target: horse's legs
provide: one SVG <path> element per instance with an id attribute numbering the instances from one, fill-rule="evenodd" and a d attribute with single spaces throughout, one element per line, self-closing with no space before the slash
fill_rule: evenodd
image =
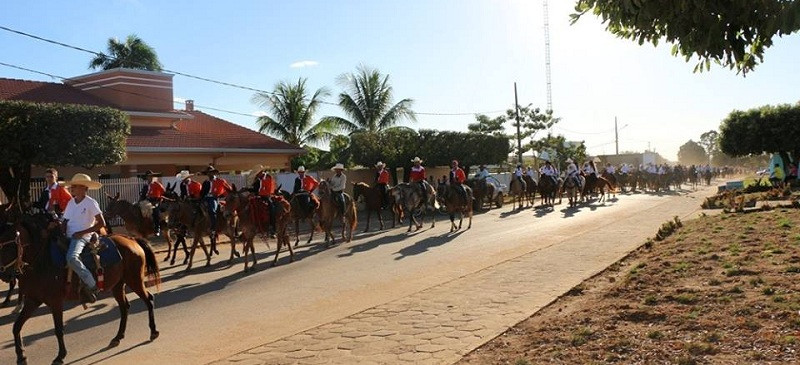
<path id="1" fill-rule="evenodd" d="M 299 221 L 300 219 L 298 218 L 296 219 L 294 219 L 295 226 L 296 240 L 294 247 L 297 247 L 299 243 Z"/>
<path id="2" fill-rule="evenodd" d="M 456 230 L 456 226 L 454 222 L 455 215 L 453 214 L 455 213 L 450 213 L 449 216 L 451 223 L 451 229 L 450 231 L 451 233 Z"/>
<path id="3" fill-rule="evenodd" d="M 26 296 L 24 306 L 14 323 L 13 328 L 13 332 L 16 355 L 17 355 L 17 364 L 27 364 L 25 356 L 21 336 L 21 330 L 26 321 L 31 317 L 34 312 L 42 303 L 41 301 L 27 297 Z"/>
<path id="4" fill-rule="evenodd" d="M 51 310 L 54 326 L 54 331 L 57 338 L 59 349 L 58 355 L 52 362 L 53 365 L 60 365 L 64 363 L 63 361 L 67 353 L 66 347 L 64 341 L 63 309 L 63 302 L 55 302 L 57 303 L 48 304 L 48 306 Z"/>
<path id="5" fill-rule="evenodd" d="M 368 232 L 369 230 L 369 225 L 372 211 L 367 206 L 367 211 L 366 226 L 363 232 Z M 382 221 L 380 219 L 380 207 L 377 212 L 378 217 L 379 221 L 381 221 L 381 229 L 383 229 L 383 225 Z"/>
<path id="6" fill-rule="evenodd" d="M 315 229 L 314 220 L 313 222 L 313 217 L 309 217 L 311 218 L 307 218 L 310 228 L 310 233 L 309 238 L 307 242 L 307 244 L 310 244 L 313 238 L 313 236 Z"/>
<path id="7" fill-rule="evenodd" d="M 9 288 L 6 297 L 1 306 L 4 307 L 8 306 L 10 304 L 12 293 L 15 287 L 16 283 L 16 279 L 12 278 L 10 282 L 9 283 Z"/>
<path id="8" fill-rule="evenodd" d="M 144 283 L 143 278 L 136 273 L 134 279 L 139 282 L 132 283 L 128 282 L 128 285 L 134 293 L 136 293 L 145 303 L 147 307 L 148 311 L 149 327 L 151 331 L 150 340 L 152 341 L 159 337 L 159 333 L 156 328 L 155 320 L 154 315 L 154 296 L 146 290 Z"/>
<path id="9" fill-rule="evenodd" d="M 109 347 L 117 347 L 124 336 L 126 330 L 129 308 L 130 310 L 130 305 L 125 294 L 124 287 L 126 286 L 122 280 L 113 287 L 112 292 L 118 304 L 120 312 L 120 319 L 119 328 L 117 334 L 110 342 Z"/>

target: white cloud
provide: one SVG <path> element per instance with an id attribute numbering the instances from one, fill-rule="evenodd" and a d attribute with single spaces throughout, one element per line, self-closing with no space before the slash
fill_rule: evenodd
<path id="1" fill-rule="evenodd" d="M 175 103 L 185 103 L 186 99 L 184 98 L 179 97 L 175 97 L 174 100 Z"/>
<path id="2" fill-rule="evenodd" d="M 268 115 L 268 113 L 264 111 L 260 110 L 259 110 L 251 113 L 251 115 L 256 116 L 254 117 L 259 117 Z"/>
<path id="3" fill-rule="evenodd" d="M 304 61 L 300 61 L 290 64 L 290 68 L 298 68 L 313 67 L 318 65 L 319 64 L 317 61 L 305 60 Z"/>

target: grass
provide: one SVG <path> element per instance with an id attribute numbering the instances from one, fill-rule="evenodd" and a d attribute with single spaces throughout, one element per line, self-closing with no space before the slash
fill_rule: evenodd
<path id="1" fill-rule="evenodd" d="M 787 218 L 784 217 L 784 218 L 779 219 L 778 223 L 778 227 L 781 228 L 791 228 L 792 226 L 791 221 Z"/>
<path id="2" fill-rule="evenodd" d="M 661 331 L 655 330 L 654 331 L 650 331 L 647 333 L 647 337 L 650 339 L 657 340 L 663 339 L 665 337 L 663 333 Z"/>
<path id="3" fill-rule="evenodd" d="M 574 346 L 579 346 L 584 344 L 588 342 L 591 338 L 594 333 L 591 329 L 587 327 L 583 327 L 574 333 L 571 340 L 571 344 Z"/>

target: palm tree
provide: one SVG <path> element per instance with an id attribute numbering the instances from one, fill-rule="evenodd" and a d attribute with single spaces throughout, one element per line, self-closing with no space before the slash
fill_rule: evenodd
<path id="1" fill-rule="evenodd" d="M 92 69 L 101 68 L 105 70 L 122 67 L 127 68 L 155 71 L 162 71 L 162 66 L 154 49 L 137 36 L 131 33 L 126 39 L 124 43 L 115 38 L 108 39 L 107 50 L 108 54 L 100 53 L 91 60 L 89 67 Z"/>
<path id="2" fill-rule="evenodd" d="M 396 125 L 405 117 L 416 122 L 416 114 L 410 109 L 413 104 L 413 99 L 404 99 L 392 106 L 393 89 L 389 83 L 389 76 L 380 74 L 379 70 L 360 65 L 355 73 L 346 74 L 339 76 L 339 82 L 347 89 L 339 95 L 339 105 L 350 119 L 332 116 L 326 117 L 322 119 L 350 132 L 357 131 L 377 132 Z"/>
<path id="3" fill-rule="evenodd" d="M 320 88 L 309 98 L 306 92 L 306 78 L 300 78 L 296 84 L 289 84 L 283 81 L 276 84 L 272 93 L 259 92 L 252 97 L 252 101 L 261 107 L 268 110 L 269 114 L 258 118 L 259 132 L 266 133 L 283 141 L 300 146 L 322 142 L 329 140 L 334 136 L 337 129 L 333 122 L 323 120 L 315 124 L 314 115 L 321 102 L 321 98 L 329 96 L 329 92 L 324 88 Z"/>

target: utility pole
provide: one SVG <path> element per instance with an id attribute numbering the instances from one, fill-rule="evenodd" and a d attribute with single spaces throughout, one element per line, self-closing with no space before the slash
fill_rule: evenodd
<path id="1" fill-rule="evenodd" d="M 616 155 L 619 155 L 618 134 L 618 129 L 617 118 L 615 115 L 615 147 Z"/>
<path id="2" fill-rule="evenodd" d="M 518 158 L 518 163 L 522 164 L 523 162 L 522 158 L 521 139 L 521 133 L 520 129 L 521 125 L 519 112 L 519 108 L 516 82 L 514 82 L 515 106 L 516 113 L 517 131 Z"/>

